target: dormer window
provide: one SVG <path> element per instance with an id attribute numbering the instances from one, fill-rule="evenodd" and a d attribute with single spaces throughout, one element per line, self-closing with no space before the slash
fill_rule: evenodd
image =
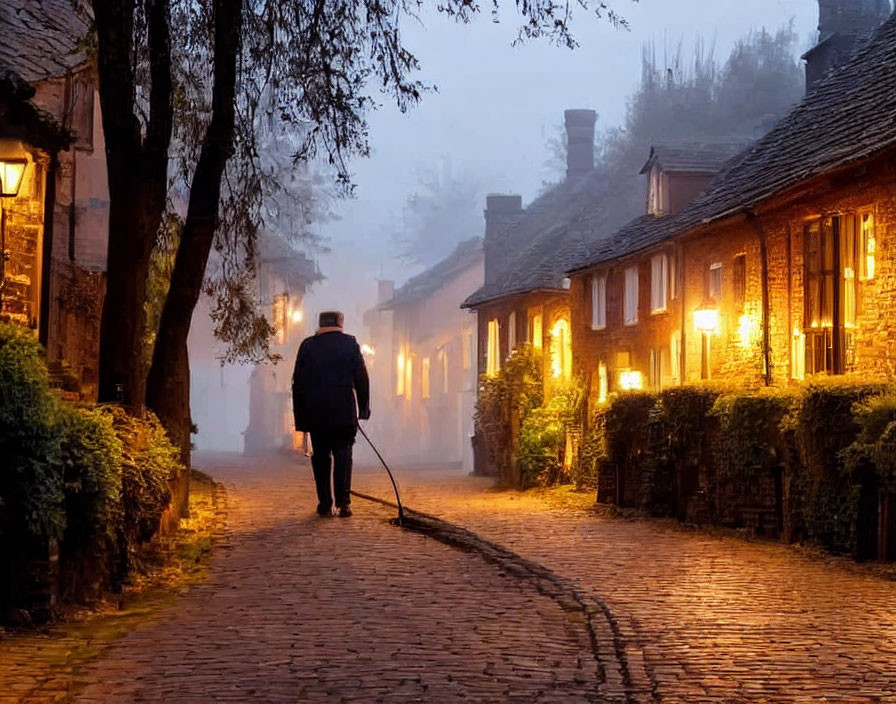
<path id="1" fill-rule="evenodd" d="M 665 200 L 663 192 L 665 184 L 665 179 L 659 166 L 656 163 L 650 170 L 649 174 L 648 191 L 648 214 L 653 215 L 662 215 L 665 211 Z"/>

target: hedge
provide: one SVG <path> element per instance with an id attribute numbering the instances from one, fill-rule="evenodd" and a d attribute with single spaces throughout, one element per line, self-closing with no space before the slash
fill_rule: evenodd
<path id="1" fill-rule="evenodd" d="M 0 323 L 0 486 L 0 559 L 11 561 L 46 560 L 49 541 L 58 541 L 62 596 L 73 599 L 89 598 L 104 588 L 119 588 L 134 566 L 136 547 L 152 538 L 171 499 L 169 484 L 181 470 L 177 452 L 152 414 L 141 420 L 128 415 L 120 407 L 79 405 L 64 401 L 50 389 L 50 378 L 42 349 L 29 330 L 10 323 Z M 11 586 L 0 593 L 0 600 L 22 602 L 30 585 Z M 5 564 L 0 567 L 18 575 L 31 571 L 27 564 Z M 32 554 L 24 555 L 20 546 L 27 544 Z"/>

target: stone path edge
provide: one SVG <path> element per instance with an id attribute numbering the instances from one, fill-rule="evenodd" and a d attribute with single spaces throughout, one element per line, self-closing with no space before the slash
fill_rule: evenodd
<path id="1" fill-rule="evenodd" d="M 403 504 L 402 521 L 397 516 L 389 522 L 405 529 L 423 534 L 453 547 L 477 553 L 488 562 L 498 565 L 516 578 L 531 584 L 542 594 L 554 600 L 565 610 L 580 612 L 584 617 L 597 668 L 597 680 L 607 688 L 607 694 L 622 694 L 627 704 L 659 701 L 656 682 L 647 669 L 643 653 L 640 648 L 626 640 L 611 609 L 595 595 L 578 587 L 573 581 L 500 545 L 489 541 L 463 527 L 429 514 L 414 510 Z M 394 501 L 352 490 L 354 497 L 390 507 L 397 511 L 398 507 Z M 606 663 L 602 653 L 601 643 L 613 643 L 614 663 Z"/>

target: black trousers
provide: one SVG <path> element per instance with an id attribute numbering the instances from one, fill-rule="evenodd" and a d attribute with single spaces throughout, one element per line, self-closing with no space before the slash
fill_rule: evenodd
<path id="1" fill-rule="evenodd" d="M 329 510 L 334 504 L 338 507 L 347 506 L 351 503 L 350 497 L 352 465 L 352 447 L 355 437 L 353 428 L 350 432 L 342 430 L 311 431 L 312 453 L 311 460 L 318 498 L 318 510 Z M 331 469 L 335 498 L 331 492 L 330 483 Z"/>

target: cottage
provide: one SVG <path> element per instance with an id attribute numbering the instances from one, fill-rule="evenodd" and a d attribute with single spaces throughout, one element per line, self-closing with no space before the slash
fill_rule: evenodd
<path id="1" fill-rule="evenodd" d="M 896 19 L 892 16 L 841 65 L 828 71 L 793 111 L 758 142 L 731 161 L 719 176 L 676 215 L 647 216 L 630 224 L 570 268 L 576 295 L 588 300 L 584 318 L 574 334 L 575 357 L 585 369 L 597 356 L 607 367 L 608 385 L 658 387 L 668 382 L 714 379 L 747 384 L 784 384 L 813 375 L 854 372 L 891 378 L 896 370 L 896 350 L 891 323 L 893 260 L 890 238 L 894 219 L 894 149 L 896 138 Z M 658 311 L 670 300 L 678 300 L 672 311 L 679 331 L 669 334 L 638 322 Z M 607 278 L 625 262 L 629 289 L 628 304 L 614 300 L 627 284 Z M 617 322 L 634 326 L 625 341 L 614 338 Z M 845 15 L 822 13 L 822 21 L 836 22 Z M 822 35 L 837 33 L 829 26 L 822 26 Z M 651 196 L 662 210 L 662 195 Z"/>
<path id="2" fill-rule="evenodd" d="M 89 18 L 78 3 L 50 0 L 39 3 L 11 0 L 0 4 L 0 26 L 4 39 L 0 48 L 0 179 L 4 179 L 0 210 L 0 234 L 3 252 L 0 291 L 0 317 L 32 327 L 46 347 L 51 366 L 87 399 L 96 396 L 99 325 L 108 234 L 108 191 L 103 137 L 94 70 L 80 47 L 89 31 Z"/>
<path id="3" fill-rule="evenodd" d="M 471 438 L 477 373 L 474 348 L 475 319 L 456 304 L 482 284 L 484 263 L 482 239 L 477 237 L 461 242 L 449 256 L 393 292 L 386 285 L 381 291 L 384 300 L 364 317 L 370 330 L 372 345 L 367 349 L 374 383 L 372 389 L 373 429 L 378 439 L 401 451 L 398 460 L 414 464 L 447 463 L 473 470 Z"/>

